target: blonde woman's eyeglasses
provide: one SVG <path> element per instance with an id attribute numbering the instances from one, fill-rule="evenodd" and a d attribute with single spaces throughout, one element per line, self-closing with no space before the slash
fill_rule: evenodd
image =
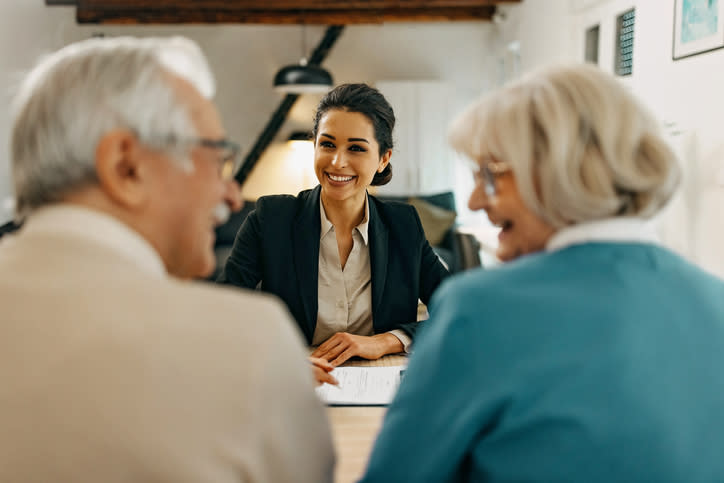
<path id="1" fill-rule="evenodd" d="M 476 163 L 472 163 L 474 176 L 477 182 L 481 182 L 487 196 L 492 196 L 497 195 L 497 191 L 496 178 L 503 174 L 510 172 L 512 169 L 510 165 L 503 161 L 498 161 L 489 157 L 487 157 Z"/>

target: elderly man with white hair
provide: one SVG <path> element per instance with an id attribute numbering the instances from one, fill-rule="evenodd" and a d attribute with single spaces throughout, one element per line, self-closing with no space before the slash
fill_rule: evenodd
<path id="1" fill-rule="evenodd" d="M 322 482 L 331 480 L 334 457 L 325 410 L 316 398 L 302 340 L 284 306 L 270 297 L 184 280 L 209 274 L 214 269 L 213 228 L 241 203 L 234 175 L 239 147 L 227 139 L 213 102 L 214 79 L 198 46 L 187 39 L 88 39 L 64 48 L 42 60 L 25 78 L 14 104 L 11 146 L 16 209 L 24 227 L 0 242 L 0 458 L 0 481 Z"/>

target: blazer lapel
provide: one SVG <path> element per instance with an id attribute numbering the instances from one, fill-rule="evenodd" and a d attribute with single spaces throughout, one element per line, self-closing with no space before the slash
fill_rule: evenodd
<path id="1" fill-rule="evenodd" d="M 369 245 L 371 273 L 372 295 L 372 303 L 373 323 L 377 320 L 376 313 L 382 299 L 387 273 L 388 251 L 388 230 L 385 224 L 381 220 L 372 197 L 369 197 Z"/>
<path id="2" fill-rule="evenodd" d="M 318 306 L 318 274 L 320 234 L 321 226 L 319 204 L 320 186 L 317 186 L 314 190 L 307 192 L 296 218 L 292 237 L 294 254 L 294 261 L 298 287 L 303 305 L 305 317 L 304 326 L 304 332 L 310 342 L 315 331 Z"/>

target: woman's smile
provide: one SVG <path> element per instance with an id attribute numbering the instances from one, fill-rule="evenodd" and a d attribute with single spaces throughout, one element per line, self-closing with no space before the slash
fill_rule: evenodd
<path id="1" fill-rule="evenodd" d="M 325 175 L 332 185 L 337 186 L 345 186 L 356 178 L 356 176 L 352 175 L 333 174 L 325 171 Z"/>

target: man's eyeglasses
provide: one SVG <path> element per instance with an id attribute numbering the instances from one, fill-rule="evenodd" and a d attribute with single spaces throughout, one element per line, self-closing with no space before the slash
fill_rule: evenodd
<path id="1" fill-rule="evenodd" d="M 198 146 L 215 150 L 218 154 L 217 160 L 219 167 L 219 174 L 222 180 L 229 181 L 233 178 L 240 166 L 240 146 L 236 143 L 226 139 L 190 138 L 177 138 L 173 136 L 166 137 L 152 138 L 152 142 L 156 145 L 175 146 Z"/>
<path id="2" fill-rule="evenodd" d="M 490 158 L 485 158 L 478 163 L 472 163 L 474 176 L 477 181 L 482 183 L 487 196 L 493 196 L 497 194 L 496 178 L 505 173 L 510 172 L 512 168 L 508 163 Z"/>
<path id="3" fill-rule="evenodd" d="M 222 180 L 227 181 L 231 180 L 234 176 L 239 168 L 240 162 L 240 147 L 238 144 L 226 139 L 215 140 L 203 138 L 188 141 L 191 143 L 218 151 L 219 155 L 218 159 L 219 167 L 219 173 Z"/>

